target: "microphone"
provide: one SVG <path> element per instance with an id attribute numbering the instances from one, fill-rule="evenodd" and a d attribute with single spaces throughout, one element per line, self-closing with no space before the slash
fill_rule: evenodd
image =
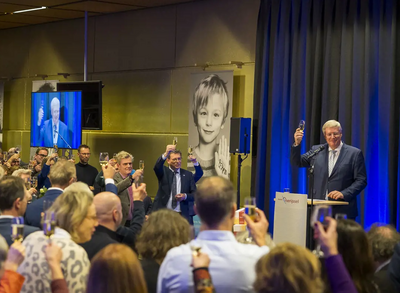
<path id="1" fill-rule="evenodd" d="M 326 143 L 322 145 L 310 153 L 307 157 L 307 159 L 310 159 L 317 155 L 319 153 L 326 148 L 327 144 L 328 143 Z"/>

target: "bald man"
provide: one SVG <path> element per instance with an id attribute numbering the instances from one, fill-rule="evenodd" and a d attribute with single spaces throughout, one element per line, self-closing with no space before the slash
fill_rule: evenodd
<path id="1" fill-rule="evenodd" d="M 81 245 L 86 251 L 90 260 L 103 248 L 110 244 L 117 243 L 122 243 L 126 244 L 132 248 L 134 248 L 134 242 L 137 234 L 139 233 L 143 223 L 145 215 L 144 211 L 143 200 L 146 196 L 146 185 L 142 184 L 137 190 L 133 184 L 133 195 L 134 205 L 133 216 L 130 227 L 120 227 L 123 216 L 122 213 L 122 205 L 119 197 L 113 193 L 109 192 L 104 192 L 97 194 L 94 198 L 93 202 L 96 208 L 96 212 L 98 221 L 98 225 L 90 241 L 82 244 Z"/>

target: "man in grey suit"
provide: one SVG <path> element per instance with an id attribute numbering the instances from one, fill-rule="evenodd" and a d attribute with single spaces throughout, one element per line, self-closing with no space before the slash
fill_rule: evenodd
<path id="1" fill-rule="evenodd" d="M 364 158 L 361 150 L 346 144 L 342 143 L 342 129 L 340 123 L 335 120 L 329 120 L 323 125 L 322 130 L 326 140 L 327 144 L 313 146 L 310 151 L 302 155 L 301 154 L 300 144 L 304 135 L 303 131 L 298 128 L 294 135 L 295 142 L 291 148 L 291 163 L 299 167 L 309 167 L 314 163 L 314 198 L 339 201 L 345 201 L 349 203 L 348 205 L 334 206 L 332 210 L 333 214 L 340 213 L 347 214 L 347 217 L 354 220 L 358 215 L 357 201 L 356 196 L 367 186 L 367 178 Z M 315 156 L 316 151 L 318 152 Z"/>
<path id="2" fill-rule="evenodd" d="M 143 172 L 142 170 L 136 170 L 132 175 L 132 170 L 133 156 L 129 153 L 125 151 L 122 151 L 117 154 L 117 165 L 119 172 L 114 175 L 114 180 L 116 185 L 118 189 L 118 195 L 121 201 L 122 209 L 122 218 L 121 225 L 125 225 L 129 226 L 132 218 L 133 208 L 133 195 L 132 184 L 134 184 L 134 181 L 142 176 Z"/>

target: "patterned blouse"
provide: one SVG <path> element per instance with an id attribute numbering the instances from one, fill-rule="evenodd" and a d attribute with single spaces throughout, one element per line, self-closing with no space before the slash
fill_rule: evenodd
<path id="1" fill-rule="evenodd" d="M 18 269 L 18 272 L 26 278 L 22 288 L 21 292 L 36 292 L 51 293 L 51 274 L 45 257 L 44 250 L 48 243 L 48 239 L 44 235 L 43 231 L 39 231 L 30 234 L 23 242 L 26 248 L 26 256 L 24 261 Z M 55 233 L 52 238 L 52 242 L 60 246 L 62 250 L 62 256 L 61 267 L 70 293 L 86 293 L 86 288 L 87 280 L 90 268 L 90 263 L 86 251 L 72 240 L 70 234 L 66 231 L 60 228 L 56 228 Z"/>

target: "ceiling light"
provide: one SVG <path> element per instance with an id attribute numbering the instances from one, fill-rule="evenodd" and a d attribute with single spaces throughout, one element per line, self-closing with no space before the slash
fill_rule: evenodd
<path id="1" fill-rule="evenodd" d="M 13 12 L 13 14 L 22 13 L 34 11 L 39 10 L 47 9 L 47 7 L 46 6 L 42 6 L 42 7 L 35 8 L 23 10 L 21 10 Z"/>

